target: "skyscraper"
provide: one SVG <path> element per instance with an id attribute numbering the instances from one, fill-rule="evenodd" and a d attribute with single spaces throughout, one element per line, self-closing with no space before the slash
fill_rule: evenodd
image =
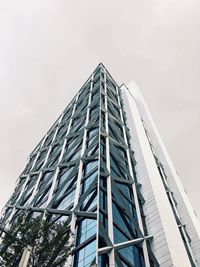
<path id="1" fill-rule="evenodd" d="M 28 213 L 30 217 L 36 217 L 42 213 L 44 219 L 52 223 L 63 221 L 69 226 L 74 236 L 73 242 L 75 246 L 65 265 L 76 267 L 96 266 L 103 267 L 114 266 L 143 267 L 158 266 L 165 267 L 174 266 L 179 267 L 200 266 L 200 229 L 199 224 L 180 181 L 161 140 L 137 86 L 133 83 L 119 87 L 103 65 L 99 64 L 95 70 L 31 154 L 24 170 L 18 179 L 15 191 L 4 208 L 1 223 L 5 228 L 9 228 L 20 214 Z"/>

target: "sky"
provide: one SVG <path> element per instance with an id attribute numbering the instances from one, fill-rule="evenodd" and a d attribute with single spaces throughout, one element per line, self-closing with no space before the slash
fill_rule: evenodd
<path id="1" fill-rule="evenodd" d="M 172 159 L 200 221 L 200 179 L 199 175 L 200 123 L 200 0 L 123 0 L 76 0 L 72 1 L 64 0 L 0 0 L 0 121 L 1 125 L 0 136 L 0 209 L 6 203 L 14 188 L 16 179 L 22 171 L 25 165 L 27 157 L 98 64 L 102 62 L 106 67 L 118 84 L 127 83 L 134 79 L 140 88 L 150 110 L 161 136 Z"/>

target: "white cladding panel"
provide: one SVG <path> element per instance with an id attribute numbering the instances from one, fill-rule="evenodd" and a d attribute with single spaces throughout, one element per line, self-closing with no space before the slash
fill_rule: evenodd
<path id="1" fill-rule="evenodd" d="M 131 93 L 134 97 L 140 116 L 143 120 L 145 122 L 145 126 L 150 136 L 152 144 L 153 144 L 155 153 L 159 159 L 162 163 L 164 167 L 170 189 L 174 193 L 174 197 L 177 203 L 177 210 L 183 224 L 186 225 L 186 229 L 191 239 L 191 244 L 192 252 L 194 256 L 197 266 L 200 266 L 200 225 L 193 209 L 187 195 L 174 166 L 164 145 L 149 111 L 139 89 L 134 81 L 127 86 L 131 91 Z"/>
<path id="2" fill-rule="evenodd" d="M 137 162 L 136 169 L 138 182 L 142 184 L 141 190 L 146 202 L 144 205 L 144 212 L 146 216 L 146 221 L 149 234 L 154 236 L 152 247 L 154 253 L 161 267 L 168 267 L 172 266 L 179 267 L 190 267 L 191 265 L 178 228 L 175 219 L 159 173 L 147 138 L 143 126 L 137 106 L 134 99 L 127 90 L 125 86 L 121 86 L 124 103 L 124 107 L 127 115 L 128 127 L 130 129 L 131 139 L 131 144 L 132 148 L 135 152 L 135 157 Z"/>

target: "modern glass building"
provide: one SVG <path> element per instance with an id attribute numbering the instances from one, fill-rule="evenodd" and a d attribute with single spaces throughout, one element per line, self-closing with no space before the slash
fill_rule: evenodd
<path id="1" fill-rule="evenodd" d="M 9 228 L 20 214 L 27 213 L 33 218 L 43 213 L 43 218 L 51 223 L 62 221 L 66 223 L 74 235 L 73 241 L 74 247 L 72 252 L 65 264 L 59 266 L 82 267 L 96 266 L 103 267 L 153 267 L 158 266 L 167 267 L 174 266 L 179 267 L 200 266 L 200 227 L 177 175 L 136 85 L 132 83 L 128 86 L 124 85 L 119 87 L 103 65 L 99 64 L 95 70 L 31 154 L 24 170 L 18 179 L 15 191 L 3 209 L 1 224 L 5 229 Z"/>

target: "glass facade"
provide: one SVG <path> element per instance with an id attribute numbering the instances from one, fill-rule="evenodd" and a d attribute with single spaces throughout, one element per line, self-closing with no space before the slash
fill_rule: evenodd
<path id="1" fill-rule="evenodd" d="M 134 170 L 135 163 L 134 154 L 130 147 L 130 139 L 129 130 L 126 125 L 126 115 L 123 109 L 123 102 L 119 87 L 102 64 L 100 64 L 86 82 L 32 153 L 24 170 L 18 179 L 16 189 L 7 203 L 0 223 L 8 228 L 12 224 L 19 214 L 27 210 L 33 212 L 32 217 L 42 213 L 45 219 L 52 223 L 64 220 L 69 226 L 75 237 L 75 246 L 67 266 L 79 267 L 94 266 L 104 267 L 109 266 L 127 266 L 132 267 L 159 266 L 150 248 L 151 237 L 148 236 L 142 207 L 144 202 Z"/>

